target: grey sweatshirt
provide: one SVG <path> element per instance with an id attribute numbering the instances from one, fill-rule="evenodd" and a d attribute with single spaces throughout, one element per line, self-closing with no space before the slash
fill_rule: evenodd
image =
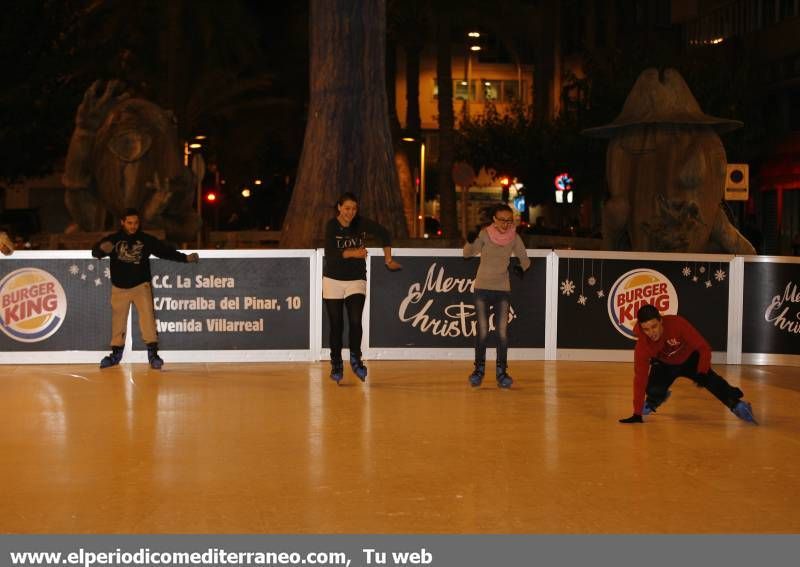
<path id="1" fill-rule="evenodd" d="M 474 287 L 478 289 L 505 291 L 510 291 L 510 285 L 508 271 L 509 260 L 512 253 L 519 259 L 522 268 L 527 270 L 531 263 L 527 255 L 523 241 L 518 234 L 508 245 L 500 246 L 492 242 L 484 228 L 473 243 L 465 243 L 463 253 L 465 258 L 480 254 L 481 256 Z"/>

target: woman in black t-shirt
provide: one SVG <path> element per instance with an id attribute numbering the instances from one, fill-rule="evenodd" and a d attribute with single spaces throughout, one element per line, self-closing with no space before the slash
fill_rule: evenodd
<path id="1" fill-rule="evenodd" d="M 386 268 L 392 271 L 401 269 L 401 265 L 392 259 L 390 234 L 383 226 L 372 220 L 358 215 L 358 200 L 354 194 L 347 192 L 339 198 L 336 205 L 337 215 L 327 223 L 325 233 L 325 259 L 323 271 L 323 297 L 330 323 L 331 377 L 337 384 L 343 379 L 343 364 L 341 352 L 343 344 L 343 312 L 346 307 L 349 329 L 350 366 L 362 382 L 366 380 L 367 370 L 361 359 L 362 315 L 366 297 L 366 263 L 367 251 L 365 245 L 367 235 L 376 236 L 382 243 Z"/>

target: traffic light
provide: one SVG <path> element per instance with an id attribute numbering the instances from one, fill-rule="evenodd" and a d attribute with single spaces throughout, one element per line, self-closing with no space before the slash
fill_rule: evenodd
<path id="1" fill-rule="evenodd" d="M 218 195 L 216 191 L 212 190 L 206 193 L 205 198 L 206 202 L 210 204 L 212 204 L 216 203 L 218 199 Z"/>

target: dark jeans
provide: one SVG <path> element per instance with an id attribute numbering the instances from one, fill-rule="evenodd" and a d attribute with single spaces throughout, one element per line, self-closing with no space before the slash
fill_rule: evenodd
<path id="1" fill-rule="evenodd" d="M 477 331 L 475 351 L 475 362 L 484 364 L 486 357 L 486 346 L 489 330 L 489 309 L 493 307 L 494 326 L 497 334 L 497 365 L 505 366 L 507 362 L 508 340 L 508 318 L 510 307 L 510 292 L 493 290 L 475 289 L 475 305 L 477 317 Z"/>
<path id="2" fill-rule="evenodd" d="M 666 399 L 668 390 L 676 379 L 682 375 L 694 381 L 697 386 L 705 388 L 721 402 L 729 408 L 733 408 L 743 396 L 743 392 L 739 388 L 731 386 L 726 380 L 711 369 L 705 374 L 699 373 L 697 369 L 699 358 L 699 353 L 695 351 L 685 362 L 679 365 L 668 365 L 657 359 L 651 359 L 650 371 L 646 390 L 647 398 L 647 404 L 653 407 L 658 407 Z"/>
<path id="3" fill-rule="evenodd" d="M 344 322 L 343 315 L 343 308 L 346 308 L 348 320 L 348 333 L 350 354 L 362 358 L 361 345 L 363 332 L 362 323 L 362 315 L 365 303 L 365 294 L 354 294 L 343 299 L 328 299 L 324 300 L 330 323 L 330 345 L 331 361 L 342 361 L 343 333 Z"/>

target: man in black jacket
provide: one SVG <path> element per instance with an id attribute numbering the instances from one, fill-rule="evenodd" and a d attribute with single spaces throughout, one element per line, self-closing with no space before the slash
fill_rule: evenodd
<path id="1" fill-rule="evenodd" d="M 121 219 L 121 229 L 117 232 L 104 237 L 92 248 L 92 255 L 97 258 L 110 257 L 112 322 L 111 353 L 100 361 L 100 367 L 105 368 L 119 364 L 123 354 L 129 309 L 131 302 L 137 309 L 142 337 L 147 346 L 150 366 L 155 369 L 160 369 L 163 365 L 163 361 L 158 354 L 158 341 L 151 283 L 150 256 L 154 255 L 159 258 L 180 262 L 197 262 L 199 258 L 197 253 L 185 255 L 161 240 L 140 230 L 140 219 L 137 209 L 126 209 Z"/>

